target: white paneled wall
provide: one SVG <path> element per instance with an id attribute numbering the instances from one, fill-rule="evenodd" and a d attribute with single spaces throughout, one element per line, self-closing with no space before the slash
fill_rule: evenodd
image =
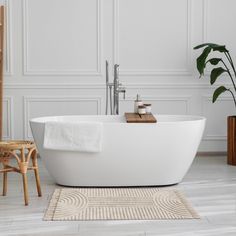
<path id="1" fill-rule="evenodd" d="M 121 113 L 133 110 L 133 101 L 137 93 L 141 93 L 143 100 L 153 103 L 153 111 L 158 114 L 189 114 L 206 116 L 208 120 L 206 129 L 200 151 L 226 151 L 226 116 L 235 112 L 229 94 L 225 94 L 216 104 L 211 104 L 211 97 L 215 87 L 210 86 L 208 78 L 198 79 L 195 62 L 197 56 L 200 52 L 193 51 L 193 47 L 200 43 L 209 41 L 227 44 L 236 62 L 236 36 L 231 23 L 236 21 L 234 10 L 236 6 L 236 0 L 85 0 L 0 0 L 7 7 L 6 22 L 7 29 L 5 42 L 6 48 L 5 56 L 4 99 L 4 139 L 32 139 L 28 120 L 38 116 L 61 115 L 104 114 L 105 108 L 105 60 L 109 61 L 111 66 L 114 62 L 120 64 L 120 78 L 127 90 L 127 96 L 126 100 L 121 99 Z M 225 77 L 218 81 L 230 85 L 229 79 Z"/>

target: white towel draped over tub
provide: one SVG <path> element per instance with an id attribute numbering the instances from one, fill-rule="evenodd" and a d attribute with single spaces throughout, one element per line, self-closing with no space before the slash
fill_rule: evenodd
<path id="1" fill-rule="evenodd" d="M 48 149 L 61 150 L 77 151 L 86 152 L 101 152 L 102 146 L 102 133 L 103 127 L 102 123 L 96 122 L 75 122 L 71 123 L 58 121 L 45 122 L 44 143 L 44 148 Z"/>

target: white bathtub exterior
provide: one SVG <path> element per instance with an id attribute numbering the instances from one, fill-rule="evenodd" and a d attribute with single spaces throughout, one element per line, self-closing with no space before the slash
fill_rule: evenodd
<path id="1" fill-rule="evenodd" d="M 48 171 L 57 184 L 71 186 L 138 186 L 167 185 L 179 183 L 183 178 L 188 170 L 195 156 L 202 137 L 205 125 L 205 118 L 196 116 L 182 116 L 156 115 L 157 123 L 151 124 L 131 124 L 125 122 L 124 116 L 72 116 L 50 117 L 44 117 L 32 119 L 30 123 L 33 135 L 35 141 L 40 155 Z M 43 148 L 44 130 L 45 122 L 54 120 L 73 121 L 99 121 L 103 122 L 103 143 L 102 152 L 98 153 L 89 153 L 66 151 L 48 150 Z"/>

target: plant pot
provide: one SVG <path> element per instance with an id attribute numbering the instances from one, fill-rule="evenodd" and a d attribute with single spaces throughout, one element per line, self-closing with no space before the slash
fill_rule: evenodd
<path id="1" fill-rule="evenodd" d="M 230 165 L 235 165 L 236 167 L 236 116 L 228 116 L 227 121 L 227 158 L 228 156 L 227 163 Z"/>

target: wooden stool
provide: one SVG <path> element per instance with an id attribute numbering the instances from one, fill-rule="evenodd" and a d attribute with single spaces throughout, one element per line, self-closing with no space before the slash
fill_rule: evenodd
<path id="1" fill-rule="evenodd" d="M 23 180 L 24 195 L 25 205 L 28 205 L 28 192 L 27 171 L 30 170 L 34 170 L 35 175 L 38 194 L 39 197 L 42 196 L 40 184 L 40 180 L 38 171 L 37 158 L 37 151 L 34 142 L 30 141 L 0 141 L 0 163 L 2 163 L 3 167 L 4 168 L 0 170 L 0 173 L 3 173 L 3 196 L 6 196 L 7 192 L 7 173 L 10 172 L 17 172 L 21 174 L 22 174 Z M 12 157 L 15 158 L 18 164 L 18 167 L 14 167 L 10 165 L 9 166 L 9 162 Z M 29 166 L 30 157 L 32 160 L 32 166 Z"/>

